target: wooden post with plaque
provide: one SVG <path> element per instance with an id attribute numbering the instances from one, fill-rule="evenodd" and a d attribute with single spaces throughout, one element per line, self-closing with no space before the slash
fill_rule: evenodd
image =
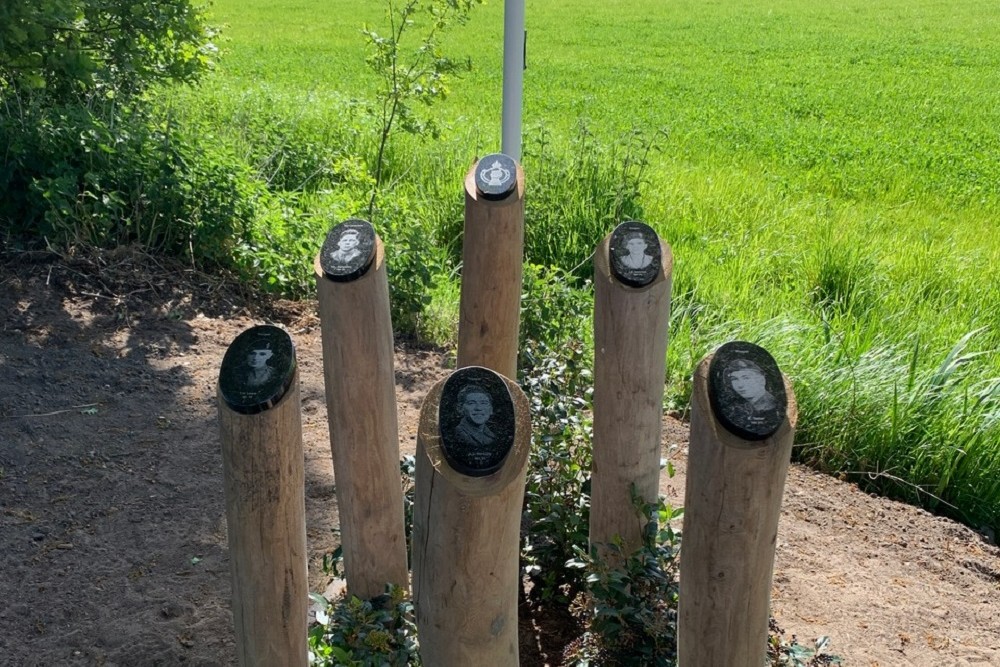
<path id="1" fill-rule="evenodd" d="M 294 348 L 288 334 L 280 328 L 263 324 L 240 333 L 227 350 L 220 369 L 218 402 L 232 587 L 232 606 L 238 661 L 241 666 L 267 665 L 307 666 L 307 576 L 303 453 L 298 378 Z"/>
<path id="2" fill-rule="evenodd" d="M 458 368 L 476 365 L 489 368 L 509 378 L 516 379 L 521 296 L 524 232 L 524 174 L 522 169 L 511 157 L 498 153 L 481 158 L 469 171 L 465 180 L 465 221 L 463 243 L 463 261 L 457 360 Z"/>
<path id="3" fill-rule="evenodd" d="M 798 411 L 790 385 L 769 353 L 754 344 L 739 341 L 726 344 L 701 361 L 694 374 L 680 574 L 678 645 L 679 667 L 758 667 L 765 662 L 770 596 L 780 507 L 793 441 Z"/>
<path id="4" fill-rule="evenodd" d="M 625 555 L 641 546 L 643 522 L 632 501 L 633 489 L 647 504 L 657 501 L 661 455 L 662 405 L 671 293 L 672 269 L 672 251 L 647 224 L 636 221 L 621 223 L 597 248 L 594 256 L 595 272 L 594 341 L 595 352 L 592 485 L 590 523 L 590 543 L 607 556 L 602 546 L 621 538 Z"/>
<path id="5" fill-rule="evenodd" d="M 395 390 L 393 337 L 383 244 L 368 221 L 349 220 L 335 226 L 328 235 L 315 264 L 320 317 L 329 431 L 339 509 L 339 521 L 348 593 L 365 600 L 384 594 L 387 583 L 408 589 L 408 578 Z"/>
<path id="6" fill-rule="evenodd" d="M 422 405 L 416 455 L 416 491 L 412 536 L 414 601 L 423 663 L 435 667 L 466 667 L 473 665 L 508 667 L 518 666 L 518 614 L 520 523 L 530 438 L 529 403 L 516 383 L 486 368 L 466 366 L 433 387 Z"/>

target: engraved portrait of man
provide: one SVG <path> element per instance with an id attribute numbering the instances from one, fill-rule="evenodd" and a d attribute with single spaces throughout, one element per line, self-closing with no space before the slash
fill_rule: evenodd
<path id="1" fill-rule="evenodd" d="M 360 256 L 361 252 L 358 246 L 360 243 L 358 230 L 347 228 L 341 235 L 337 242 L 338 248 L 330 254 L 331 259 L 336 263 L 341 264 L 346 264 L 351 262 Z"/>
<path id="2" fill-rule="evenodd" d="M 273 372 L 271 367 L 267 363 L 269 359 L 273 356 L 273 351 L 268 347 L 264 347 L 251 350 L 247 355 L 246 362 L 248 369 L 245 378 L 245 383 L 249 386 L 254 387 L 259 386 L 267 382 L 271 377 Z"/>
<path id="3" fill-rule="evenodd" d="M 643 269 L 649 266 L 652 261 L 652 257 L 646 253 L 648 244 L 642 232 L 640 231 L 628 232 L 625 238 L 625 254 L 621 255 L 620 260 L 623 266 L 630 269 Z"/>
<path id="4" fill-rule="evenodd" d="M 455 441 L 475 447 L 491 447 L 496 441 L 496 435 L 487 424 L 493 414 L 493 406 L 491 397 L 484 388 L 474 384 L 467 384 L 459 392 L 457 398 L 457 410 L 461 417 L 452 434 Z"/>
<path id="5" fill-rule="evenodd" d="M 757 364 L 747 359 L 735 359 L 726 367 L 725 375 L 734 392 L 745 400 L 741 403 L 734 405 L 738 415 L 750 423 L 760 422 L 773 417 L 772 413 L 780 408 L 779 402 L 767 388 L 767 380 L 765 374 Z"/>

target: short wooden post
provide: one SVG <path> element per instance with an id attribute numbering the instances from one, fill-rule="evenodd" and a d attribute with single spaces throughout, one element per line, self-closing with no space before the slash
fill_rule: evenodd
<path id="1" fill-rule="evenodd" d="M 774 364 L 768 382 L 771 393 L 787 395 L 787 406 L 778 406 L 763 420 L 771 420 L 771 427 L 761 434 L 736 435 L 719 421 L 745 421 L 750 413 L 738 404 L 730 416 L 723 415 L 727 401 L 742 402 L 738 396 L 719 401 L 717 388 L 709 379 L 712 354 L 700 362 L 694 376 L 680 574 L 678 646 L 680 667 L 759 667 L 765 660 L 771 586 L 780 508 L 797 418 L 797 409 L 790 385 Z M 735 383 L 720 373 L 718 383 Z M 756 438 L 773 430 L 767 438 Z M 726 345 L 713 355 L 719 357 Z"/>
<path id="2" fill-rule="evenodd" d="M 499 440 L 509 436 L 507 452 L 493 473 L 476 476 L 480 452 L 448 458 L 449 437 L 448 412 L 455 409 L 454 392 L 446 388 L 469 372 L 492 373 L 480 367 L 464 368 L 433 387 L 422 406 L 416 456 L 416 490 L 413 533 L 413 582 L 416 613 L 423 662 L 430 667 L 468 667 L 474 665 L 509 667 L 519 665 L 518 614 L 520 521 L 530 438 L 529 403 L 515 382 L 495 374 L 509 405 L 504 415 L 495 389 L 489 389 L 493 409 L 502 424 L 487 423 Z M 455 468 L 464 464 L 472 466 L 465 475 Z M 472 383 L 488 386 L 474 377 Z"/>
<path id="3" fill-rule="evenodd" d="M 286 333 L 274 327 L 255 327 L 238 336 L 227 352 L 220 374 L 218 402 L 232 586 L 232 605 L 238 660 L 242 667 L 265 665 L 307 666 L 307 565 L 304 490 L 304 463 L 298 380 L 293 349 Z"/>
<path id="4" fill-rule="evenodd" d="M 524 235 L 524 171 L 512 159 L 501 154 L 493 154 L 480 159 L 468 172 L 465 181 L 465 220 L 463 244 L 463 261 L 457 360 L 458 368 L 476 365 L 489 368 L 509 378 L 517 379 L 517 366 Z"/>
<path id="5" fill-rule="evenodd" d="M 329 430 L 339 511 L 339 519 L 348 593 L 367 600 L 383 594 L 388 583 L 408 589 L 408 578 L 394 378 L 394 353 L 387 278 L 383 245 L 369 223 L 352 219 L 333 228 L 315 264 L 320 317 Z M 339 251 L 336 241 L 353 233 L 360 239 L 361 257 L 341 264 L 333 260 Z"/>
<path id="6" fill-rule="evenodd" d="M 670 247 L 656 236 L 652 229 L 642 223 L 630 222 L 622 225 L 602 241 L 595 253 L 594 347 L 595 351 L 592 491 L 591 496 L 590 545 L 609 544 L 616 536 L 622 538 L 625 554 L 641 546 L 643 523 L 632 502 L 632 487 L 649 504 L 658 498 L 661 451 L 662 406 L 672 278 L 672 256 Z M 651 260 L 637 275 L 626 276 L 611 264 L 618 246 L 627 243 L 626 235 L 633 226 L 640 231 Z"/>

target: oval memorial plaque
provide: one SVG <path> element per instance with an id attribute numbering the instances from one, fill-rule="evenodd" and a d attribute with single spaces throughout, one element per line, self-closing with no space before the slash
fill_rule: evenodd
<path id="1" fill-rule="evenodd" d="M 354 280 L 364 275 L 373 262 L 375 254 L 375 230 L 369 222 L 361 219 L 350 219 L 333 227 L 325 239 L 320 256 L 321 267 L 326 277 L 334 281 L 343 282 Z"/>
<path id="2" fill-rule="evenodd" d="M 612 273 L 617 280 L 631 287 L 643 287 L 652 282 L 660 271 L 661 265 L 661 248 L 659 238 L 654 230 L 648 225 L 640 221 L 626 221 L 617 226 L 611 236 L 609 246 L 609 261 Z"/>
<path id="3" fill-rule="evenodd" d="M 503 378 L 491 370 L 480 367 L 467 367 L 455 371 L 446 381 L 442 390 L 438 416 L 443 451 L 446 461 L 459 473 L 475 477 L 485 476 L 495 472 L 501 467 L 513 445 L 515 425 L 513 400 Z"/>
<path id="4" fill-rule="evenodd" d="M 237 336 L 226 351 L 220 368 L 219 383 L 221 394 L 227 405 L 234 411 L 246 414 L 259 413 L 275 405 L 285 394 L 291 385 L 295 373 L 296 363 L 294 346 L 290 337 L 283 329 L 270 325 L 259 325 L 246 330 Z"/>
<path id="5" fill-rule="evenodd" d="M 515 161 L 510 157 L 502 153 L 495 153 L 484 157 L 478 162 L 475 168 L 475 181 L 478 194 L 487 200 L 501 200 L 508 196 L 515 188 L 517 180 L 517 167 Z"/>
<path id="6" fill-rule="evenodd" d="M 775 433 L 786 417 L 787 397 L 781 372 L 774 359 L 765 349 L 748 342 L 734 341 L 722 345 L 714 354 L 709 366 L 708 379 L 708 393 L 714 415 L 727 430 L 743 439 L 757 441 L 766 439 Z"/>

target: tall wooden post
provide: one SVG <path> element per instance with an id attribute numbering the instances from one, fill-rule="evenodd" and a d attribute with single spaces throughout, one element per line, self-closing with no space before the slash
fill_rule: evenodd
<path id="1" fill-rule="evenodd" d="M 321 328 L 328 420 L 339 511 L 339 520 L 348 592 L 365 600 L 384 594 L 386 583 L 408 589 L 408 580 L 394 377 L 393 338 L 383 244 L 368 222 L 351 219 L 333 228 L 315 264 Z M 341 248 L 353 235 L 361 254 L 353 256 Z"/>
<path id="2" fill-rule="evenodd" d="M 745 392 L 735 375 L 730 379 L 722 367 L 714 381 L 710 381 L 710 367 L 725 366 L 725 346 L 701 361 L 694 375 L 680 575 L 678 646 L 680 667 L 759 667 L 765 660 L 771 586 L 780 507 L 797 419 L 797 408 L 790 384 L 773 363 L 767 380 L 769 395 L 787 396 L 787 408 L 779 402 L 759 414 L 749 410 L 749 401 L 735 395 L 719 397 L 732 388 Z M 729 355 L 728 364 L 738 369 L 743 364 Z M 741 344 L 746 350 L 756 346 Z M 770 365 L 757 363 L 758 368 Z"/>
<path id="3" fill-rule="evenodd" d="M 513 667 L 519 664 L 517 601 L 520 583 L 519 568 L 520 521 L 530 438 L 529 403 L 515 382 L 479 367 L 467 367 L 434 386 L 426 398 L 421 411 L 416 458 L 416 491 L 413 532 L 413 581 L 416 616 L 423 662 L 430 667 L 467 667 L 474 665 Z M 448 423 L 449 414 L 460 408 L 462 391 L 449 389 L 454 383 L 486 387 L 471 400 L 490 395 L 494 418 L 486 424 L 501 446 L 473 447 L 466 451 L 454 450 L 461 428 Z M 486 374 L 494 375 L 500 391 L 483 380 Z"/>
<path id="4" fill-rule="evenodd" d="M 229 347 L 220 372 L 218 399 L 232 587 L 232 605 L 238 660 L 240 666 L 278 665 L 307 666 L 307 565 L 304 490 L 304 463 L 298 381 L 293 349 L 288 335 L 275 327 L 263 326 L 244 331 Z"/>
<path id="5" fill-rule="evenodd" d="M 476 365 L 489 368 L 509 378 L 517 379 L 517 366 L 524 235 L 524 171 L 510 158 L 501 154 L 492 154 L 478 161 L 467 174 L 465 181 L 465 222 L 463 244 L 463 262 L 457 361 L 458 368 Z"/>
<path id="6" fill-rule="evenodd" d="M 662 406 L 672 278 L 672 256 L 670 247 L 658 238 L 653 230 L 641 223 L 626 222 L 604 239 L 595 252 L 595 300 L 594 313 L 595 359 L 592 486 L 590 524 L 590 544 L 595 545 L 609 544 L 616 536 L 622 538 L 625 554 L 641 546 L 642 521 L 632 502 L 632 487 L 649 504 L 658 498 L 661 452 Z M 619 262 L 633 228 L 643 241 L 650 261 L 642 268 L 634 270 L 614 265 Z"/>

